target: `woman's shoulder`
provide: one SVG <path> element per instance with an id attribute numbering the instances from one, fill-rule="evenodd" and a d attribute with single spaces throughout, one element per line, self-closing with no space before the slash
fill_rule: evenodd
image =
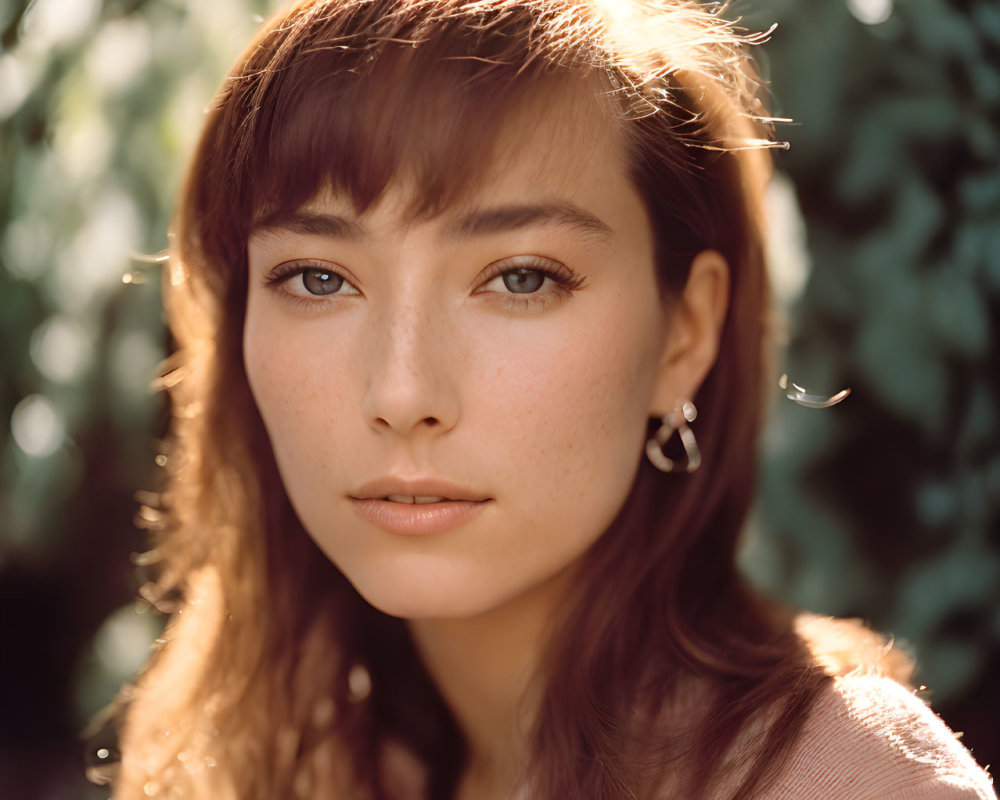
<path id="1" fill-rule="evenodd" d="M 832 678 L 816 699 L 785 769 L 760 800 L 808 800 L 815 797 L 825 800 L 901 800 L 905 798 L 943 800 L 992 800 L 996 798 L 990 778 L 944 723 L 914 692 L 892 679 L 860 672 Z"/>

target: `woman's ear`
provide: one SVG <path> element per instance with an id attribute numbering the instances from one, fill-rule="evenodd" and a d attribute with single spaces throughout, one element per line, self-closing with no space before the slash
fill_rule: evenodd
<path id="1" fill-rule="evenodd" d="M 680 400 L 692 400 L 717 358 L 720 339 L 729 301 L 730 272 L 727 260 L 716 250 L 705 250 L 696 255 L 691 264 L 689 276 L 682 295 L 674 301 L 668 311 L 667 330 L 659 366 L 659 375 L 649 416 L 663 416 L 674 408 Z"/>

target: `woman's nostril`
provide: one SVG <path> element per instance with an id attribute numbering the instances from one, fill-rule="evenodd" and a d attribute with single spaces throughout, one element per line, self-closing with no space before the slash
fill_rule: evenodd
<path id="1" fill-rule="evenodd" d="M 442 424 L 439 419 L 435 417 L 426 417 L 421 420 L 421 424 L 422 424 L 428 427 L 438 427 Z M 392 428 L 396 427 L 384 417 L 376 417 L 375 422 L 376 426 L 392 429 Z"/>

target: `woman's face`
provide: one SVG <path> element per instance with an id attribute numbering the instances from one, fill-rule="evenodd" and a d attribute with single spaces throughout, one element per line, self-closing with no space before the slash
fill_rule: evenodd
<path id="1" fill-rule="evenodd" d="M 501 134 L 495 163 L 464 203 L 426 221 L 406 216 L 414 186 L 401 178 L 360 217 L 344 197 L 325 193 L 285 220 L 255 231 L 249 242 L 249 290 L 244 340 L 245 367 L 288 495 L 308 533 L 367 600 L 386 613 L 412 619 L 468 616 L 487 611 L 555 581 L 603 534 L 623 505 L 639 464 L 649 415 L 664 412 L 674 398 L 661 366 L 669 326 L 654 274 L 652 235 L 643 204 L 627 176 L 624 146 L 616 130 L 598 114 L 551 106 L 542 117 L 522 115 Z"/>

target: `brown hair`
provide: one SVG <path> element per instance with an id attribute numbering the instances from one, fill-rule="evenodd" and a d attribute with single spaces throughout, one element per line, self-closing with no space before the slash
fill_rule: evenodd
<path id="1" fill-rule="evenodd" d="M 628 142 L 631 176 L 645 202 L 656 239 L 658 276 L 666 298 L 683 288 L 692 256 L 703 249 L 718 249 L 731 265 L 731 299 L 717 362 L 697 396 L 703 468 L 689 477 L 665 476 L 644 462 L 619 518 L 584 558 L 573 604 L 547 650 L 547 677 L 527 780 L 538 798 L 651 797 L 671 786 L 686 798 L 710 792 L 751 798 L 778 770 L 824 677 L 793 630 L 791 617 L 758 598 L 736 572 L 736 544 L 753 492 L 756 436 L 760 420 L 768 301 L 759 215 L 768 139 L 743 37 L 713 9 L 685 0 L 608 4 L 583 0 L 305 0 L 267 24 L 237 63 L 208 117 L 176 218 L 164 299 L 177 349 L 162 380 L 174 408 L 168 478 L 156 540 L 159 576 L 145 594 L 174 612 L 163 646 L 127 697 L 117 798 L 180 792 L 190 798 L 255 798 L 304 796 L 403 797 L 392 768 L 405 753 L 427 771 L 427 797 L 450 798 L 465 761 L 462 735 L 414 651 L 404 624 L 369 607 L 308 537 L 289 506 L 244 372 L 241 345 L 247 283 L 246 244 L 254 223 L 299 207 L 324 186 L 349 193 L 360 213 L 374 202 L 402 168 L 417 171 L 423 189 L 413 213 L 430 216 L 458 202 L 488 161 L 499 123 L 520 102 L 574 81 L 596 91 Z M 678 707 L 689 691 L 699 697 L 695 708 Z"/>

